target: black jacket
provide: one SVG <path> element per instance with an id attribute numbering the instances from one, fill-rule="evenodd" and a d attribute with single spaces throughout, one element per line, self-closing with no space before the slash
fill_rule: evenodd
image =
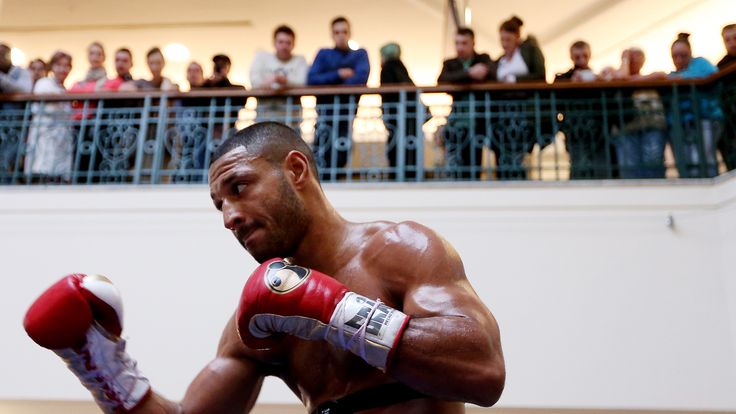
<path id="1" fill-rule="evenodd" d="M 545 59 L 541 50 L 535 37 L 530 36 L 519 45 L 520 53 L 530 73 L 516 77 L 517 82 L 532 81 L 546 81 L 546 76 Z M 497 66 L 501 58 L 500 56 L 496 63 Z"/>
<path id="2" fill-rule="evenodd" d="M 384 86 L 392 84 L 407 84 L 414 85 L 406 67 L 400 59 L 389 59 L 382 64 L 380 75 L 380 82 L 381 86 Z M 385 104 L 390 102 L 395 103 L 399 101 L 399 93 L 390 93 L 382 96 L 382 100 Z M 415 99 L 415 93 L 411 93 L 407 95 L 407 99 L 411 100 Z"/>
<path id="3" fill-rule="evenodd" d="M 469 76 L 463 65 L 463 61 L 458 58 L 445 60 L 443 63 L 443 67 L 438 79 L 438 84 L 451 84 L 474 83 L 480 83 Z M 489 68 L 488 76 L 481 82 L 496 81 L 496 63 L 492 61 L 489 55 L 485 53 L 481 54 L 475 54 L 471 60 L 470 66 L 480 63 L 486 64 Z"/>

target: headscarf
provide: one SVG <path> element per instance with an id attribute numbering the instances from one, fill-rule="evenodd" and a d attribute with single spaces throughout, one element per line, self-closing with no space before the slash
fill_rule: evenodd
<path id="1" fill-rule="evenodd" d="M 391 59 L 400 59 L 401 51 L 400 47 L 397 43 L 391 42 L 381 47 L 380 52 L 381 58 L 383 62 L 387 61 Z"/>

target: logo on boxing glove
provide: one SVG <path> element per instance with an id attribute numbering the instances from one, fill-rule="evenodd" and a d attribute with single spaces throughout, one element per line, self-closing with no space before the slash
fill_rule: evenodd
<path id="1" fill-rule="evenodd" d="M 279 294 L 284 294 L 289 292 L 298 287 L 308 279 L 311 273 L 310 269 L 305 268 L 298 266 L 289 264 L 284 261 L 276 261 L 269 264 L 264 276 L 264 281 L 267 287 L 272 291 Z"/>

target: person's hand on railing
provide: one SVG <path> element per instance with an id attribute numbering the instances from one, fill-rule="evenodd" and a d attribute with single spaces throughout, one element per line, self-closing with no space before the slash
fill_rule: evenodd
<path id="1" fill-rule="evenodd" d="M 353 69 L 349 68 L 342 68 L 338 69 L 338 74 L 342 80 L 345 80 L 350 78 L 354 76 L 355 73 Z"/>
<path id="2" fill-rule="evenodd" d="M 489 72 L 489 68 L 486 64 L 480 63 L 476 63 L 468 69 L 467 74 L 473 79 L 477 81 L 481 81 L 485 79 Z"/>
<path id="3" fill-rule="evenodd" d="M 134 92 L 138 90 L 138 89 L 134 82 L 133 81 L 130 81 L 122 83 L 118 89 L 119 92 Z"/>

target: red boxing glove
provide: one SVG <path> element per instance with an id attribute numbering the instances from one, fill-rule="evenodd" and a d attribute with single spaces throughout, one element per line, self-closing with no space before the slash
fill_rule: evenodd
<path id="1" fill-rule="evenodd" d="M 255 349 L 267 348 L 273 342 L 273 333 L 285 333 L 309 340 L 325 340 L 342 349 L 347 349 L 381 370 L 386 370 L 403 331 L 408 323 L 410 317 L 381 303 L 349 291 L 345 285 L 318 271 L 294 265 L 277 258 L 265 262 L 256 269 L 244 287 L 237 314 L 238 328 L 241 339 L 248 346 Z"/>
<path id="2" fill-rule="evenodd" d="M 122 329 L 122 303 L 118 291 L 106 277 L 93 275 L 72 274 L 63 278 L 48 289 L 33 303 L 27 312 L 24 321 L 25 330 L 36 343 L 57 353 L 90 391 L 101 408 L 107 413 L 124 413 L 133 409 L 148 395 L 150 388 L 148 380 L 137 370 L 135 362 L 125 353 L 125 341 L 120 337 Z"/>

